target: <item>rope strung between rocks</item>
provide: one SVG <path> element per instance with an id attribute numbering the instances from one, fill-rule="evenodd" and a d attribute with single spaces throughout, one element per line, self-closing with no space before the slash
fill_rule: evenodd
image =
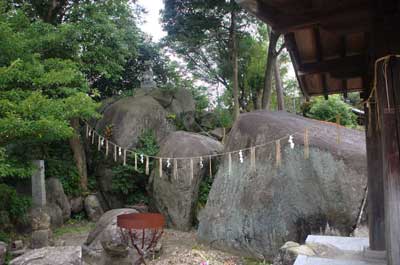
<path id="1" fill-rule="evenodd" d="M 261 144 L 256 145 L 241 149 L 219 153 L 200 155 L 202 156 L 176 157 L 163 157 L 146 155 L 136 151 L 121 147 L 100 134 L 95 130 L 85 121 L 86 129 L 86 136 L 91 144 L 95 144 L 95 140 L 97 135 L 97 148 L 100 152 L 103 146 L 105 146 L 105 156 L 108 157 L 110 152 L 110 146 L 113 151 L 113 160 L 117 162 L 122 156 L 123 165 L 127 165 L 127 158 L 128 154 L 133 155 L 135 171 L 138 171 L 138 163 L 144 166 L 144 173 L 149 176 L 150 172 L 150 159 L 154 159 L 158 164 L 158 174 L 161 178 L 163 174 L 163 163 L 164 161 L 169 169 L 171 165 L 170 160 L 173 160 L 173 168 L 172 172 L 174 180 L 178 180 L 178 160 L 187 160 L 191 163 L 189 165 L 191 172 L 190 179 L 193 180 L 194 160 L 199 160 L 200 169 L 204 167 L 204 161 L 208 161 L 208 166 L 209 176 L 212 177 L 212 159 L 218 157 L 227 156 L 228 160 L 228 173 L 231 174 L 232 170 L 232 155 L 237 154 L 239 155 L 240 164 L 244 162 L 243 152 L 249 151 L 250 161 L 250 170 L 254 172 L 256 169 L 256 149 L 270 145 L 275 145 L 275 151 L 276 167 L 280 168 L 282 161 L 281 141 L 287 139 L 291 149 L 293 149 L 295 145 L 293 140 L 295 135 L 303 135 L 304 145 L 304 158 L 309 160 L 309 141 L 310 129 L 321 129 L 316 126 L 307 127 L 301 132 L 295 132 L 274 140 Z M 334 123 L 324 122 L 320 122 L 334 126 Z M 340 124 L 335 124 L 338 126 L 337 133 L 340 134 L 339 128 Z M 336 139 L 339 139 L 339 134 Z"/>

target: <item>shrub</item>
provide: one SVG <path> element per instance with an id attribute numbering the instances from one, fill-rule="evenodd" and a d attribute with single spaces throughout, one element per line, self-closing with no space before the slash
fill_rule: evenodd
<path id="1" fill-rule="evenodd" d="M 72 153 L 69 147 L 68 143 L 64 142 L 54 144 L 50 145 L 46 151 L 47 155 L 45 160 L 46 164 L 46 175 L 48 176 L 57 177 L 61 182 L 63 186 L 65 193 L 69 196 L 79 196 L 82 192 L 80 184 L 80 177 L 74 161 Z"/>
<path id="2" fill-rule="evenodd" d="M 340 96 L 336 95 L 333 95 L 327 100 L 321 97 L 316 98 L 311 104 L 311 106 L 306 114 L 309 117 L 315 119 L 332 122 L 336 122 L 337 117 L 341 118 L 340 119 L 340 124 L 344 126 L 348 126 L 353 127 L 357 125 L 356 115 L 351 111 L 351 107 L 341 100 Z"/>
<path id="3" fill-rule="evenodd" d="M 138 163 L 138 171 L 135 171 L 134 165 L 131 163 L 129 163 L 125 166 L 119 165 L 113 168 L 114 175 L 112 181 L 112 189 L 114 193 L 124 195 L 125 201 L 126 203 L 131 204 L 142 202 L 148 203 L 148 198 L 146 192 L 146 186 L 148 178 L 145 174 L 145 167 L 142 163 Z M 138 148 L 136 150 L 137 153 L 152 156 L 156 155 L 158 153 L 159 149 L 154 132 L 150 130 L 143 133 L 139 138 Z M 151 171 L 153 167 L 153 162 L 154 161 L 150 160 L 149 166 Z M 129 160 L 133 160 L 135 157 L 129 157 Z"/>
<path id="4" fill-rule="evenodd" d="M 14 224 L 25 224 L 28 222 L 27 213 L 31 205 L 31 199 L 25 196 L 18 195 L 15 189 L 5 184 L 0 184 L 0 209 L 1 209 L 9 213 L 10 221 Z"/>

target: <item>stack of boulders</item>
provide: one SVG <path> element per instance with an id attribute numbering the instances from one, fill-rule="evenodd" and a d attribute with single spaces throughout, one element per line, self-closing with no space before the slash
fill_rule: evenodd
<path id="1" fill-rule="evenodd" d="M 50 242 L 51 235 L 52 235 L 50 227 L 50 217 L 45 210 L 45 209 L 40 208 L 36 208 L 31 211 L 31 223 L 32 227 L 31 246 L 32 249 L 35 249 L 49 246 Z"/>

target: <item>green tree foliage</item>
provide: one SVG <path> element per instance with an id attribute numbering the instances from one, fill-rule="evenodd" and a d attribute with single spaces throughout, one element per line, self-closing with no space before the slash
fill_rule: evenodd
<path id="1" fill-rule="evenodd" d="M 348 126 L 352 127 L 357 125 L 356 116 L 351 110 L 351 107 L 344 102 L 342 100 L 339 95 L 330 96 L 328 100 L 326 100 L 322 97 L 318 97 L 313 99 L 310 106 L 307 107 L 308 110 L 305 110 L 307 116 L 311 118 L 320 120 L 332 122 L 336 122 L 338 116 L 340 120 L 340 124 L 344 126 Z"/>
<path id="2" fill-rule="evenodd" d="M 129 163 L 125 166 L 116 166 L 113 170 L 114 175 L 112 181 L 112 190 L 117 194 L 122 195 L 126 203 L 131 204 L 143 202 L 148 202 L 148 198 L 146 192 L 145 193 L 148 178 L 145 174 L 145 166 L 141 163 L 138 164 L 138 171 L 135 170 L 133 163 Z M 139 139 L 138 147 L 136 150 L 137 153 L 151 156 L 155 156 L 159 151 L 159 146 L 156 140 L 155 135 L 153 131 L 149 130 L 144 132 Z M 150 169 L 154 168 L 153 167 L 153 160 L 150 160 Z M 129 159 L 133 161 L 134 157 L 133 156 Z"/>

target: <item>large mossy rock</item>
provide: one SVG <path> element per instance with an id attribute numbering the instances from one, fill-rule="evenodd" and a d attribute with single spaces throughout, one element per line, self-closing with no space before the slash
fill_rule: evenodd
<path id="1" fill-rule="evenodd" d="M 137 147 L 139 139 L 145 131 L 150 130 L 154 132 L 157 142 L 161 142 L 169 133 L 175 131 L 175 125 L 169 121 L 170 114 L 174 114 L 177 117 L 192 117 L 195 109 L 194 101 L 190 91 L 184 89 L 170 90 L 172 91 L 157 89 L 148 94 L 141 90 L 137 91 L 135 96 L 107 100 L 101 109 L 102 118 L 95 123 L 95 127 L 98 132 L 104 133 L 106 128 L 111 128 L 111 141 L 125 148 L 134 149 Z M 96 165 L 94 165 L 94 174 L 98 181 L 102 205 L 104 209 L 112 209 L 124 207 L 124 199 L 119 194 L 115 194 L 112 189 L 112 182 L 114 174 L 112 170 L 115 164 L 112 160 L 114 150 L 110 150 L 109 159 L 96 159 Z"/>
<path id="2" fill-rule="evenodd" d="M 200 184 L 203 177 L 209 175 L 209 163 L 207 158 L 203 162 L 203 167 L 201 168 L 199 159 L 193 159 L 193 179 L 191 179 L 191 172 L 190 159 L 177 160 L 177 178 L 174 178 L 173 171 L 173 159 L 168 169 L 166 162 L 163 163 L 163 174 L 160 179 L 158 165 L 158 163 L 152 175 L 151 192 L 153 197 L 155 206 L 167 219 L 168 225 L 177 229 L 186 231 L 192 227 L 195 215 L 195 211 L 198 198 Z M 198 134 L 178 131 L 172 133 L 161 142 L 158 156 L 165 157 L 193 157 L 222 152 L 223 147 L 221 143 L 211 138 Z M 215 159 L 212 164 L 216 163 Z"/>
<path id="3" fill-rule="evenodd" d="M 364 195 L 367 179 L 365 140 L 363 132 L 340 127 L 340 144 L 337 144 L 338 129 L 336 125 L 321 122 L 282 112 L 259 111 L 240 115 L 234 125 L 227 141 L 226 151 L 236 150 L 273 141 L 272 144 L 256 149 L 256 171 L 251 171 L 249 153 L 244 152 L 244 164 L 240 163 L 237 155 L 233 154 L 231 174 L 228 174 L 228 159 L 224 158 L 211 189 L 206 207 L 201 213 L 198 234 L 199 239 L 216 247 L 245 255 L 270 259 L 276 254 L 280 246 L 287 241 L 303 242 L 308 234 L 323 232 L 327 225 L 343 234 L 348 234 L 355 224 Z M 291 150 L 287 138 L 281 141 L 282 149 L 282 164 L 280 168 L 276 168 L 275 151 L 275 140 L 297 132 L 294 136 L 295 148 Z M 310 150 L 310 159 L 304 159 L 303 132 L 309 126 Z"/>
<path id="4" fill-rule="evenodd" d="M 158 140 L 163 139 L 168 133 L 174 129 L 167 121 L 167 117 L 168 113 L 157 100 L 150 96 L 141 96 L 139 97 L 125 97 L 114 102 L 104 109 L 103 116 L 96 124 L 97 131 L 103 132 L 107 127 L 111 127 L 112 135 L 110 140 L 121 146 L 128 148 L 133 148 L 137 145 L 139 138 L 145 131 L 149 129 L 153 130 Z"/>

